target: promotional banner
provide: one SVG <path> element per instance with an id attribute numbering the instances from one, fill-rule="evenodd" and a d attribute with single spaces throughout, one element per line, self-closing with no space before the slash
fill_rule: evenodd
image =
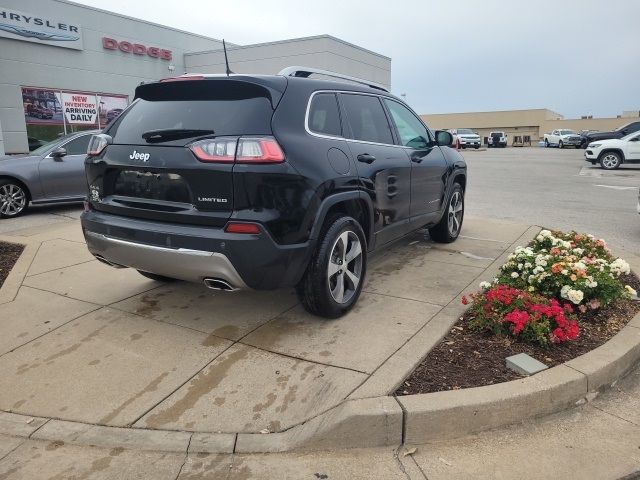
<path id="1" fill-rule="evenodd" d="M 80 25 L 68 19 L 53 18 L 46 15 L 39 15 L 38 13 L 24 12 L 0 6 L 0 37 L 4 37 L 18 40 L 44 44 L 60 47 L 82 50 L 83 46 L 82 30 Z"/>
<path id="2" fill-rule="evenodd" d="M 62 107 L 66 122 L 71 125 L 76 124 L 82 124 L 86 125 L 97 124 L 98 110 L 96 95 L 91 95 L 79 93 L 72 93 L 62 92 L 55 94 Z"/>

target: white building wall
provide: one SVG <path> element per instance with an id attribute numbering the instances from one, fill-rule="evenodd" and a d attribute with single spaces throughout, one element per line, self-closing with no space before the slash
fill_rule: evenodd
<path id="1" fill-rule="evenodd" d="M 287 66 L 299 66 L 319 68 L 361 78 L 390 87 L 391 81 L 391 58 L 378 54 L 327 35 L 319 36 L 265 43 L 255 45 L 227 47 L 230 69 L 236 73 L 274 74 Z M 224 53 L 221 49 L 212 51 L 189 53 L 185 55 L 186 68 L 188 73 L 225 73 Z"/>

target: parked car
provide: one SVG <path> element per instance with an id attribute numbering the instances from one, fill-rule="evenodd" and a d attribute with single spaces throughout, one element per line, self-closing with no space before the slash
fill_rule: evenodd
<path id="1" fill-rule="evenodd" d="M 481 139 L 479 135 L 474 132 L 470 129 L 452 129 L 448 131 L 454 136 L 454 145 L 456 138 L 459 142 L 460 148 L 464 149 L 467 147 L 472 147 L 479 150 L 481 143 Z"/>
<path id="2" fill-rule="evenodd" d="M 54 112 L 52 109 L 35 104 L 29 104 L 27 107 L 27 114 L 33 117 L 43 119 L 49 119 L 53 118 Z"/>
<path id="3" fill-rule="evenodd" d="M 589 142 L 589 135 L 595 133 L 599 133 L 599 131 L 597 130 L 581 130 L 579 134 L 580 134 L 581 138 L 581 148 L 586 148 Z"/>
<path id="4" fill-rule="evenodd" d="M 24 213 L 31 204 L 61 203 L 82 201 L 87 193 L 87 185 L 84 169 L 84 161 L 91 136 L 99 131 L 84 131 L 64 136 L 45 144 L 28 154 L 0 156 L 0 218 L 16 217 Z"/>
<path id="5" fill-rule="evenodd" d="M 507 134 L 502 131 L 492 131 L 489 135 L 487 140 L 488 142 L 487 146 L 490 148 L 495 147 L 501 147 L 503 148 L 507 146 Z"/>
<path id="6" fill-rule="evenodd" d="M 585 160 L 593 164 L 600 163 L 601 167 L 608 170 L 616 169 L 623 163 L 640 163 L 640 131 L 630 134 L 620 139 L 610 139 L 597 141 L 590 143 L 585 151 Z"/>
<path id="7" fill-rule="evenodd" d="M 179 279 L 201 283 L 215 290 L 295 288 L 307 311 L 325 317 L 338 317 L 352 308 L 361 293 L 369 253 L 420 227 L 428 227 L 432 240 L 451 243 L 458 237 L 463 222 L 466 167 L 463 157 L 451 147 L 452 135 L 444 131 L 432 132 L 406 104 L 380 86 L 330 72 L 290 67 L 273 76 L 233 75 L 227 78 L 216 75 L 183 76 L 137 86 L 133 105 L 91 141 L 86 164 L 90 195 L 81 222 L 89 250 L 101 261 L 117 267 L 130 267 L 155 280 Z M 310 77 L 314 73 L 337 77 L 337 82 Z"/>
<path id="8" fill-rule="evenodd" d="M 544 134 L 544 141 L 545 147 L 557 146 L 557 147 L 562 149 L 566 146 L 572 146 L 575 148 L 579 148 L 583 141 L 583 137 L 572 130 L 568 129 L 557 129 L 548 134 Z"/>
<path id="9" fill-rule="evenodd" d="M 635 132 L 640 131 L 640 121 L 635 121 L 623 125 L 612 131 L 606 132 L 593 132 L 584 136 L 588 144 L 595 141 L 613 139 L 620 139 L 623 137 Z"/>

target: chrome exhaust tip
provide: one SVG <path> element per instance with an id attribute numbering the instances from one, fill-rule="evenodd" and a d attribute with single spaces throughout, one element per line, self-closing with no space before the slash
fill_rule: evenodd
<path id="1" fill-rule="evenodd" d="M 239 290 L 233 286 L 225 280 L 217 278 L 204 278 L 204 284 L 207 288 L 211 289 L 231 292 Z"/>

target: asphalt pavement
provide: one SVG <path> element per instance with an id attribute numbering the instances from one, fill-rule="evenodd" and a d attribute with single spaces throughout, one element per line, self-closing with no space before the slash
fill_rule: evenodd
<path id="1" fill-rule="evenodd" d="M 466 200 L 466 213 L 476 216 L 493 218 L 566 230 L 574 229 L 602 237 L 610 244 L 634 252 L 640 251 L 640 216 L 637 211 L 638 191 L 640 184 L 640 165 L 623 165 L 618 170 L 606 171 L 583 160 L 584 149 L 537 148 L 520 148 L 491 149 L 484 151 L 462 151 L 469 166 L 468 190 Z"/>

